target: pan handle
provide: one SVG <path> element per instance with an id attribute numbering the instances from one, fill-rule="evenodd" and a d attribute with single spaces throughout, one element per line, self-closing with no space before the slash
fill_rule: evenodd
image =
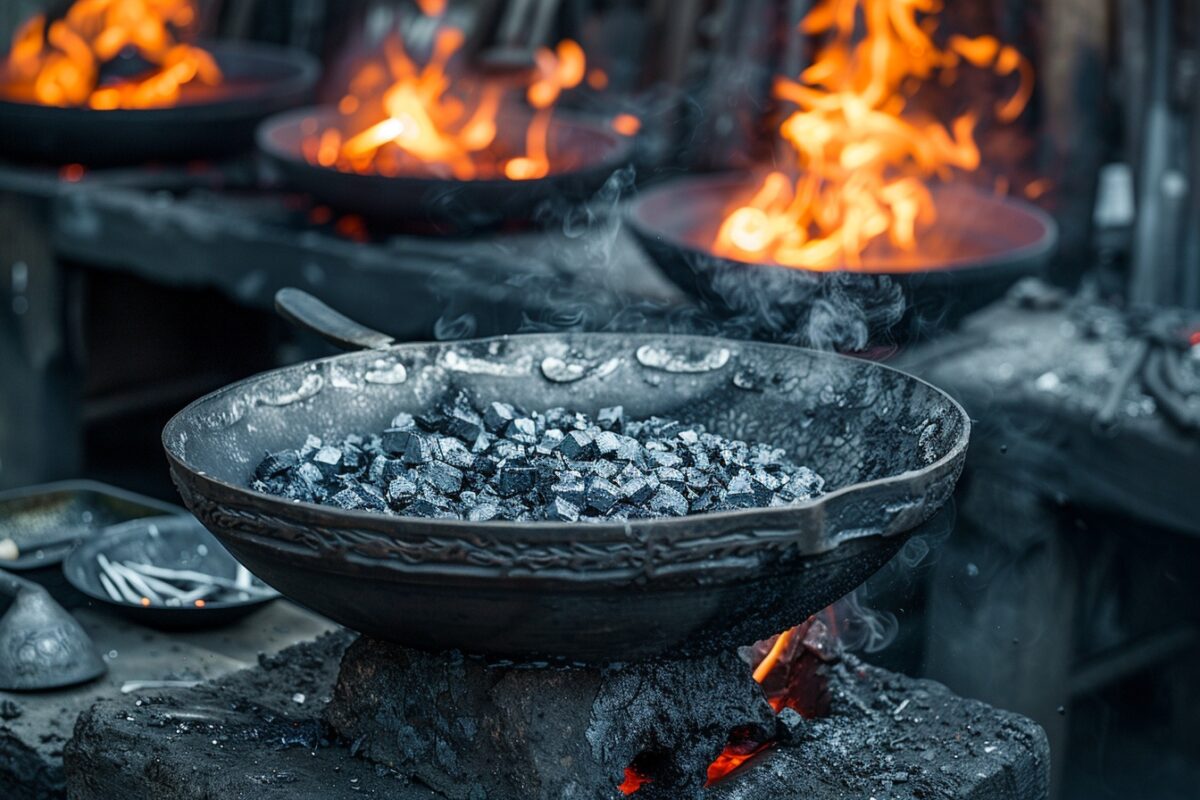
<path id="1" fill-rule="evenodd" d="M 342 314 L 315 297 L 299 289 L 289 287 L 281 289 L 275 294 L 275 309 L 281 316 L 299 327 L 315 333 L 340 348 L 349 350 L 374 349 L 385 349 L 396 343 L 393 338 L 358 323 Z"/>

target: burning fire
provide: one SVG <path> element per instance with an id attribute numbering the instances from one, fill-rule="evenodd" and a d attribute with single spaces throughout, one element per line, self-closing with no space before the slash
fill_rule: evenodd
<path id="1" fill-rule="evenodd" d="M 823 664 L 839 658 L 840 648 L 837 638 L 837 614 L 835 606 L 831 606 L 800 625 L 770 639 L 757 643 L 752 650 L 753 678 L 760 685 L 767 700 L 776 713 L 790 707 L 804 717 L 811 718 L 829 714 L 828 686 L 822 672 Z M 710 785 L 727 776 L 751 758 L 773 746 L 773 741 L 757 739 L 752 731 L 738 730 L 733 733 L 721 754 L 708 766 L 705 785 Z M 627 767 L 620 791 L 629 796 L 654 779 L 635 765 Z"/>
<path id="2" fill-rule="evenodd" d="M 913 95 L 936 74 L 950 84 L 962 62 L 1004 77 L 1016 75 L 1020 85 L 1012 96 L 996 105 L 992 112 L 1001 123 L 1015 121 L 1030 100 L 1034 77 L 1032 67 L 1015 49 L 991 37 L 950 36 L 943 48 L 933 41 L 942 0 L 820 0 L 799 26 L 804 34 L 827 37 L 810 65 L 796 80 L 780 77 L 774 83 L 773 96 L 797 107 L 778 128 L 781 137 L 794 151 L 795 173 L 769 172 L 750 201 L 728 212 L 712 246 L 717 254 L 749 262 L 768 262 L 814 270 L 861 266 L 863 255 L 873 243 L 907 253 L 916 250 L 920 230 L 937 220 L 937 212 L 928 182 L 950 180 L 957 171 L 974 172 L 981 163 L 975 136 L 977 113 L 958 114 L 949 124 L 906 108 Z"/>
<path id="3" fill-rule="evenodd" d="M 520 181 L 544 177 L 551 171 L 549 140 L 553 107 L 563 91 L 577 87 L 585 77 L 586 59 L 583 49 L 573 40 L 564 40 L 554 48 L 538 48 L 523 87 L 525 98 L 533 111 L 525 130 L 523 148 L 503 144 L 498 140 L 499 124 L 511 86 L 500 80 L 452 80 L 447 65 L 463 44 L 463 32 L 450 26 L 438 30 L 429 59 L 421 66 L 414 61 L 397 36 L 385 41 L 382 63 L 373 60 L 358 71 L 338 105 L 341 124 L 315 132 L 303 142 L 304 157 L 311 163 L 355 173 L 448 175 L 460 180 L 503 178 Z M 421 7 L 428 16 L 439 16 L 445 4 L 427 1 Z"/>
<path id="4" fill-rule="evenodd" d="M 194 84 L 215 85 L 221 82 L 221 71 L 207 51 L 178 41 L 176 34 L 192 24 L 195 14 L 191 0 L 76 0 L 62 18 L 47 23 L 46 15 L 36 15 L 18 29 L 6 60 L 0 66 L 0 96 L 13 101 L 55 106 L 84 106 L 100 110 L 162 107 L 177 104 L 185 86 Z M 134 62 L 139 64 L 136 76 L 111 74 Z"/>

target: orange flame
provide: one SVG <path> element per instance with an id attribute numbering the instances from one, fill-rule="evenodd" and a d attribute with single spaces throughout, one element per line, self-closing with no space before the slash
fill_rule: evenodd
<path id="1" fill-rule="evenodd" d="M 18 29 L 7 57 L 0 67 L 0 96 L 14 101 L 56 106 L 87 106 L 97 110 L 162 107 L 177 104 L 185 86 L 192 84 L 217 85 L 223 76 L 211 55 L 199 48 L 178 42 L 175 34 L 191 25 L 196 14 L 190 0 L 76 0 L 63 17 L 48 24 L 45 15 L 34 16 Z M 134 78 L 109 79 L 103 74 L 104 65 L 131 51 L 147 63 L 147 69 Z"/>
<path id="2" fill-rule="evenodd" d="M 525 130 L 523 148 L 509 145 L 507 153 L 498 143 L 498 122 L 508 89 L 500 80 L 453 81 L 447 67 L 464 42 L 463 32 L 450 26 L 439 29 L 429 59 L 421 66 L 412 59 L 398 36 L 385 41 L 382 61 L 370 61 L 355 74 L 339 104 L 340 126 L 313 133 L 301 144 L 304 157 L 312 163 L 349 172 L 397 175 L 403 173 L 448 174 L 460 180 L 504 177 L 515 181 L 545 177 L 551 170 L 549 147 L 552 109 L 562 92 L 578 86 L 587 74 L 584 50 L 573 40 L 563 40 L 554 49 L 538 48 L 525 88 L 525 100 L 534 111 Z M 444 10 L 444 3 L 427 0 L 419 5 L 428 16 L 439 16 Z"/>
<path id="3" fill-rule="evenodd" d="M 1020 84 L 1013 96 L 998 104 L 994 112 L 1001 122 L 1013 121 L 1027 105 L 1033 88 L 1033 68 L 1016 50 L 987 35 L 973 39 L 952 35 L 944 49 L 934 42 L 935 14 L 942 9 L 941 0 L 821 0 L 800 23 L 802 32 L 829 38 L 798 79 L 776 78 L 773 95 L 797 107 L 780 125 L 780 136 L 793 149 L 799 178 L 777 170 L 767 175 L 751 200 L 731 210 L 722 222 L 712 247 L 717 254 L 741 260 L 817 270 L 860 266 L 864 251 L 877 240 L 905 253 L 916 249 L 920 230 L 936 220 L 937 214 L 928 181 L 949 179 L 959 170 L 969 172 L 979 168 L 980 155 L 974 136 L 978 116 L 967 112 L 946 123 L 905 110 L 910 95 L 940 70 L 948 74 L 963 61 L 1002 76 L 1019 75 Z"/>

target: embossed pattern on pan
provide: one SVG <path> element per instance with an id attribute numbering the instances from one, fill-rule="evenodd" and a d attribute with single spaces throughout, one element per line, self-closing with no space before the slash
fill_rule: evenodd
<path id="1" fill-rule="evenodd" d="M 171 420 L 163 434 L 172 474 L 187 506 L 253 571 L 284 594 L 357 630 L 427 650 L 454 649 L 513 659 L 547 658 L 597 662 L 709 652 L 761 639 L 802 620 L 862 582 L 948 500 L 963 463 L 970 425 L 963 409 L 938 389 L 879 364 L 799 348 L 689 336 L 638 334 L 541 334 L 464 342 L 400 345 L 314 361 L 253 377 L 198 400 Z M 354 431 L 380 429 L 399 411 L 419 412 L 447 392 L 462 389 L 478 403 L 500 398 L 538 409 L 561 405 L 591 413 L 619 403 L 633 416 L 667 415 L 727 436 L 773 443 L 826 477 L 826 495 L 801 505 L 619 523 L 473 522 L 382 515 L 293 502 L 244 488 L 263 453 L 297 445 L 308 433 L 335 439 Z"/>

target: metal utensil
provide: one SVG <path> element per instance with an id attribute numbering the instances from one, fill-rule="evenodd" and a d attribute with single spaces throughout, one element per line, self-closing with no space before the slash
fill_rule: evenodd
<path id="1" fill-rule="evenodd" d="M 0 689 L 15 691 L 34 691 L 64 687 L 92 680 L 104 674 L 106 669 L 90 638 L 77 621 L 52 599 L 43 587 L 0 569 L 0 595 L 12 597 L 12 603 L 0 623 Z"/>

